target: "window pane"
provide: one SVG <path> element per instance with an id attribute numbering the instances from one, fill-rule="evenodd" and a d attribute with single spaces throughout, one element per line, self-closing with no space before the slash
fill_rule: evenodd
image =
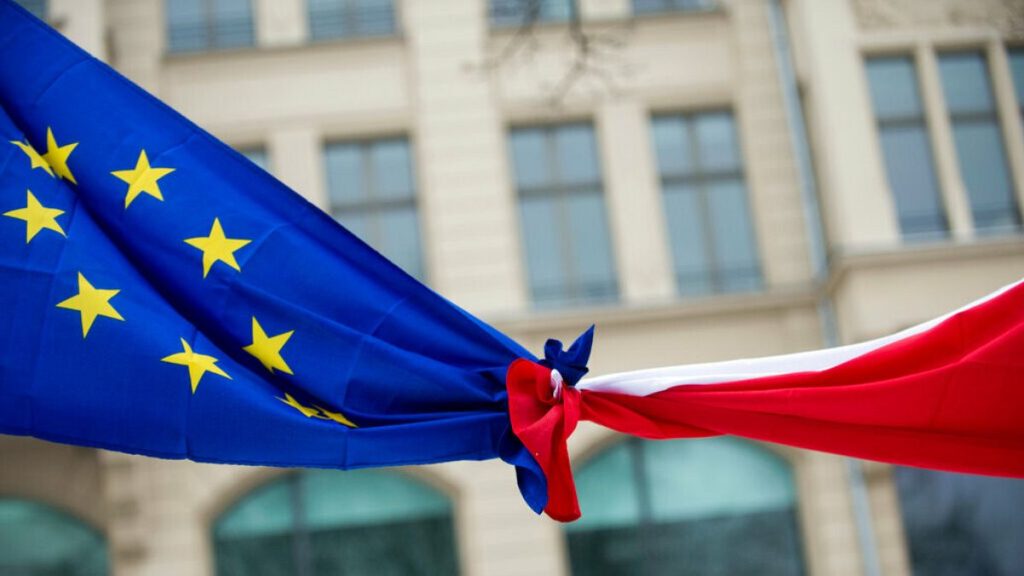
<path id="1" fill-rule="evenodd" d="M 867 61 L 867 71 L 873 106 L 876 115 L 879 120 L 910 117 L 920 117 L 922 113 L 914 64 L 910 57 L 886 57 L 884 58 L 872 58 Z"/>
<path id="2" fill-rule="evenodd" d="M 531 290 L 534 300 L 539 304 L 561 303 L 568 299 L 569 292 L 566 263 L 561 247 L 560 229 L 559 202 L 557 198 L 543 197 L 524 197 L 520 199 L 524 239 Z"/>
<path id="3" fill-rule="evenodd" d="M 776 456 L 752 444 L 729 438 L 694 440 L 652 441 L 628 440 L 581 467 L 577 486 L 584 515 L 578 525 L 567 527 L 572 574 L 671 574 L 676 575 L 743 574 L 800 576 L 804 572 L 795 509 L 795 491 L 790 467 Z M 589 521 L 587 516 L 607 503 L 627 512 L 604 522 Z M 629 487 L 628 496 L 635 500 L 629 508 L 618 501 L 624 496 L 607 492 L 608 484 L 620 490 Z M 600 470 L 603 482 L 587 481 L 592 466 Z"/>
<path id="4" fill-rule="evenodd" d="M 45 20 L 47 16 L 47 0 L 16 0 L 16 3 L 20 5 L 37 17 L 37 18 Z"/>
<path id="5" fill-rule="evenodd" d="M 497 26 L 514 26 L 532 22 L 555 22 L 569 20 L 571 13 L 570 0 L 490 0 L 490 13 L 492 25 Z"/>
<path id="6" fill-rule="evenodd" d="M 652 122 L 675 268 L 678 291 L 685 296 L 759 289 L 762 285 L 756 241 L 749 214 L 747 192 L 741 175 L 742 163 L 733 116 L 728 112 L 713 112 L 687 116 L 656 117 Z M 695 155 L 690 149 L 694 144 L 698 149 Z"/>
<path id="7" fill-rule="evenodd" d="M 665 208 L 675 265 L 675 271 L 679 292 L 684 295 L 700 295 L 712 292 L 709 250 L 701 215 L 700 199 L 696 188 L 688 185 L 665 186 L 664 193 Z"/>
<path id="8" fill-rule="evenodd" d="M 919 238 L 942 237 L 947 234 L 947 225 L 943 206 L 940 199 L 929 142 L 923 126 L 904 126 L 883 127 L 880 131 L 881 144 L 886 166 L 889 185 L 893 193 L 902 233 L 906 237 L 915 236 Z"/>
<path id="9" fill-rule="evenodd" d="M 592 458 L 574 475 L 580 506 L 586 513 L 577 521 L 564 526 L 569 533 L 582 531 L 635 525 L 640 521 L 639 498 L 636 485 L 632 457 L 629 450 L 629 441 L 621 442 Z"/>
<path id="10" fill-rule="evenodd" d="M 238 151 L 251 162 L 255 164 L 264 170 L 268 170 L 268 159 L 266 151 L 262 148 L 243 148 Z"/>
<path id="11" fill-rule="evenodd" d="M 1013 79 L 1016 90 L 1017 100 L 1018 106 L 1024 109 L 1024 48 L 1017 48 L 1009 51 L 1009 60 Z"/>
<path id="12" fill-rule="evenodd" d="M 717 290 L 724 292 L 731 292 L 755 290 L 761 287 L 759 260 L 756 249 L 756 241 L 749 214 L 746 189 L 741 180 L 726 180 L 707 184 L 709 216 L 715 249 L 717 280 Z"/>
<path id="13" fill-rule="evenodd" d="M 734 126 L 731 114 L 723 113 L 700 114 L 694 118 L 694 126 L 699 147 L 698 154 L 700 165 L 702 171 L 717 171 L 738 169 L 741 165 Z"/>
<path id="14" fill-rule="evenodd" d="M 205 48 L 208 42 L 206 26 L 206 17 L 205 4 L 203 0 L 177 0 L 163 3 L 166 7 L 168 26 L 168 49 L 172 52 L 179 52 L 201 50 Z"/>
<path id="15" fill-rule="evenodd" d="M 327 147 L 325 154 L 325 160 L 329 193 L 332 204 L 346 205 L 367 200 L 367 185 L 365 179 L 365 170 L 363 153 L 360 147 L 354 144 L 335 144 Z"/>
<path id="16" fill-rule="evenodd" d="M 325 164 L 332 215 L 350 231 L 412 276 L 422 279 L 425 273 L 419 240 L 420 234 L 415 196 L 412 162 L 407 139 L 391 139 L 368 142 L 331 144 L 325 150 Z"/>
<path id="17" fill-rule="evenodd" d="M 411 275 L 418 278 L 423 278 L 422 262 L 419 243 L 420 236 L 416 211 L 414 206 L 407 205 L 379 211 L 375 216 L 375 224 L 376 228 L 370 236 L 369 242 L 387 258 Z"/>
<path id="18" fill-rule="evenodd" d="M 945 237 L 948 229 L 926 127 L 922 113 L 913 59 L 907 57 L 870 58 L 866 64 L 874 108 L 879 127 L 880 146 L 884 159 L 889 187 L 893 195 L 902 234 L 907 240 L 919 240 Z"/>
<path id="19" fill-rule="evenodd" d="M 614 300 L 617 293 L 616 280 L 610 256 L 611 250 L 604 204 L 604 200 L 599 189 L 586 194 L 574 194 L 567 198 L 569 221 L 567 233 L 571 248 L 571 256 L 576 285 L 576 296 L 585 301 L 594 302 Z"/>
<path id="20" fill-rule="evenodd" d="M 412 198 L 414 194 L 408 144 L 403 140 L 390 140 L 375 143 L 373 147 L 373 157 L 372 161 L 374 173 L 373 179 L 374 185 L 371 195 L 375 198 Z"/>
<path id="21" fill-rule="evenodd" d="M 951 113 L 990 112 L 995 108 L 988 76 L 987 61 L 982 53 L 956 53 L 940 55 L 939 64 L 946 104 Z"/>
<path id="22" fill-rule="evenodd" d="M 398 474 L 376 470 L 342 471 L 317 470 L 294 473 L 255 490 L 230 509 L 215 525 L 215 540 L 218 576 L 279 576 L 285 574 L 308 574 L 312 576 L 331 574 L 420 575 L 426 576 L 456 574 L 458 570 L 450 503 L 444 495 L 425 485 Z M 261 510 L 250 526 L 284 526 L 283 530 L 225 530 L 227 524 L 239 525 L 239 511 Z M 275 495 L 273 506 L 268 506 L 268 495 Z"/>
<path id="23" fill-rule="evenodd" d="M 693 163 L 692 158 L 694 152 L 691 148 L 687 123 L 683 117 L 679 116 L 657 117 L 653 120 L 652 126 L 654 142 L 659 169 L 663 175 L 683 175 L 693 171 Z"/>
<path id="24" fill-rule="evenodd" d="M 1021 552 L 1021 544 L 1024 540 L 1024 481 L 938 472 L 912 468 L 896 467 L 895 477 L 914 576 L 942 576 L 958 574 L 984 574 L 988 576 L 1007 576 L 1024 574 L 1024 556 Z"/>
<path id="25" fill-rule="evenodd" d="M 108 572 L 108 561 L 105 541 L 100 534 L 72 517 L 47 506 L 33 502 L 15 499 L 0 499 L 0 574 L 22 575 L 105 576 Z"/>
<path id="26" fill-rule="evenodd" d="M 960 121 L 954 123 L 953 134 L 961 169 L 961 175 L 968 190 L 974 223 L 978 233 L 1014 230 L 1020 223 L 1018 211 L 1008 171 L 1001 133 L 994 121 Z"/>
<path id="27" fill-rule="evenodd" d="M 357 8 L 356 13 L 357 28 L 362 35 L 385 35 L 392 34 L 395 30 L 392 0 L 352 0 Z"/>
<path id="28" fill-rule="evenodd" d="M 251 0 L 212 0 L 213 4 L 212 16 L 213 20 L 213 46 L 223 48 L 249 46 L 253 44 L 253 29 L 251 17 Z"/>
<path id="29" fill-rule="evenodd" d="M 551 170 L 544 133 L 538 129 L 516 129 L 511 134 L 511 143 L 517 187 L 522 188 L 531 188 L 551 183 Z"/>
<path id="30" fill-rule="evenodd" d="M 198 51 L 221 48 L 229 48 L 254 45 L 254 39 L 251 0 L 175 0 L 165 2 L 167 14 L 168 38 L 168 49 L 172 52 Z"/>
<path id="31" fill-rule="evenodd" d="M 944 93 L 949 111 L 962 179 L 967 189 L 976 230 L 980 234 L 1014 231 L 1019 225 L 1020 218 L 1010 179 L 1003 139 L 994 107 L 986 60 L 981 52 L 943 54 L 939 60 Z"/>
<path id="32" fill-rule="evenodd" d="M 594 183 L 600 180 L 597 165 L 597 157 L 592 128 L 588 125 L 572 125 L 561 127 L 555 132 L 556 152 L 558 159 L 558 171 L 560 182 L 569 184 Z"/>
<path id="33" fill-rule="evenodd" d="M 599 167 L 592 127 L 583 123 L 549 127 L 515 129 L 510 134 L 510 145 L 520 199 L 522 228 L 533 300 L 538 306 L 549 306 L 606 302 L 618 297 Z"/>

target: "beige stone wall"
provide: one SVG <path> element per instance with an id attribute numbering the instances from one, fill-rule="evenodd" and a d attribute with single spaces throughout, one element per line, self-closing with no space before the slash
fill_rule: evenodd
<path id="1" fill-rule="evenodd" d="M 235 146 L 264 146 L 274 175 L 322 207 L 328 206 L 322 151 L 327 141 L 405 134 L 413 151 L 428 283 L 537 352 L 549 336 L 569 340 L 594 321 L 598 324 L 592 373 L 814 349 L 826 342 L 818 307 L 822 295 L 833 299 L 842 342 L 858 341 L 895 331 L 956 308 L 1024 274 L 1024 243 L 1019 236 L 979 241 L 973 232 L 943 106 L 933 54 L 943 46 L 981 46 L 989 57 L 1015 183 L 1024 206 L 1024 139 L 1005 62 L 1005 42 L 1024 40 L 1022 2 L 991 0 L 785 0 L 832 257 L 832 272 L 823 287 L 813 283 L 799 179 L 768 21 L 768 0 L 729 0 L 708 13 L 632 17 L 629 0 L 582 0 L 586 24 L 619 40 L 608 72 L 613 81 L 576 83 L 556 105 L 549 96 L 572 59 L 562 25 L 539 26 L 535 47 L 498 65 L 487 64 L 511 42 L 511 32 L 490 30 L 483 0 L 396 1 L 400 33 L 394 37 L 309 44 L 301 0 L 256 0 L 256 48 L 191 55 L 166 55 L 161 0 L 53 1 L 53 13 L 64 32 L 201 125 Z M 247 491 L 283 472 L 276 470 L 156 460 L 0 437 L 0 493 L 50 502 L 106 530 L 116 576 L 213 575 L 210 528 L 217 515 Z M 594 123 L 622 302 L 614 306 L 546 312 L 531 309 L 507 140 L 510 126 L 568 120 Z M 766 287 L 762 293 L 681 300 L 676 295 L 650 127 L 651 114 L 727 107 L 735 113 Z M 874 125 L 863 67 L 864 55 L 897 51 L 917 57 L 943 194 L 949 208 L 954 238 L 948 242 L 911 248 L 902 244 Z M 565 540 L 560 526 L 530 513 L 520 500 L 511 468 L 501 462 L 463 462 L 401 470 L 443 490 L 453 501 L 463 575 L 568 574 Z M 807 566 L 810 575 L 865 574 L 846 459 L 771 446 L 794 465 Z M 891 468 L 872 464 L 866 471 L 867 494 L 882 575 L 910 574 Z M 616 435 L 585 423 L 570 442 L 574 459 L 581 464 Z"/>

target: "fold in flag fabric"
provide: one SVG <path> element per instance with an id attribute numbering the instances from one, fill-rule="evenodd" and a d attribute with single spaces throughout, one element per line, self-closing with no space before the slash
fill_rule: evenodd
<path id="1" fill-rule="evenodd" d="M 727 434 L 888 462 L 973 473 L 1024 477 L 1024 285 L 1018 283 L 955 313 L 885 339 L 849 347 L 762 359 L 658 369 L 586 379 L 593 327 L 567 349 L 550 340 L 541 359 L 404 273 L 297 194 L 8 0 L 0 0 L 0 432 L 166 458 L 261 465 L 348 468 L 498 458 L 515 465 L 518 486 L 530 508 L 566 522 L 580 516 L 565 443 L 581 418 L 645 438 L 681 438 Z"/>

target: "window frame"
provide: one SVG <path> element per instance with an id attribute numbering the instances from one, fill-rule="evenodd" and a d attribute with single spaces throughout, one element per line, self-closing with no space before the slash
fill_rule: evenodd
<path id="1" fill-rule="evenodd" d="M 1000 111 L 1000 96 L 997 86 L 996 75 L 1002 72 L 997 67 L 988 46 L 967 44 L 960 46 L 934 46 L 933 52 L 938 75 L 939 89 L 942 94 L 943 109 L 941 112 L 947 120 L 960 186 L 963 192 L 973 237 L 986 237 L 1019 234 L 1024 230 L 1024 217 L 1022 217 L 1022 203 L 1018 197 L 1017 190 L 1019 185 L 1011 165 L 1010 148 L 1011 133 L 1007 125 L 1008 119 L 1004 118 Z M 958 124 L 983 123 L 991 122 L 998 133 L 998 141 L 1001 148 L 1001 159 L 1007 180 L 1010 209 L 1014 223 L 1010 226 L 992 227 L 979 227 L 972 204 L 972 192 L 964 175 L 963 162 L 956 145 L 956 129 Z M 985 111 L 954 111 L 949 104 L 942 76 L 942 57 L 961 55 L 976 55 L 982 59 L 985 82 L 991 98 L 990 108 Z M 1009 61 L 1007 57 L 1006 74 L 1010 77 Z M 1008 83 L 1013 86 L 1013 80 L 1011 76 Z"/>
<path id="2" fill-rule="evenodd" d="M 676 264 L 675 246 L 669 236 L 669 249 L 672 260 L 671 276 L 675 285 L 675 296 L 685 298 L 706 297 L 759 292 L 765 289 L 764 267 L 761 242 L 752 208 L 750 187 L 746 175 L 746 160 L 743 155 L 742 137 L 735 110 L 729 106 L 711 106 L 685 110 L 656 110 L 649 114 L 648 126 L 653 140 L 655 123 L 663 119 L 681 119 L 685 129 L 684 138 L 690 151 L 688 160 L 691 165 L 688 171 L 677 173 L 665 172 L 656 145 L 652 144 L 653 157 L 658 178 L 660 200 L 664 208 L 669 188 L 679 185 L 690 186 L 695 191 L 700 212 L 701 232 L 705 260 L 708 264 L 706 270 L 708 289 L 698 294 L 685 294 L 683 282 Z M 722 267 L 718 265 L 717 250 L 709 196 L 713 193 L 708 189 L 716 183 L 738 181 L 743 186 L 746 206 L 746 217 L 754 243 L 752 247 L 756 262 L 753 270 L 757 278 L 757 288 L 737 290 L 727 289 Z M 695 122 L 699 117 L 724 114 L 729 117 L 736 146 L 737 163 L 735 167 L 724 169 L 707 168 L 703 159 Z M 668 210 L 663 210 L 670 237 L 673 224 L 669 219 Z"/>
<path id="3" fill-rule="evenodd" d="M 622 295 L 606 191 L 604 169 L 598 140 L 599 136 L 595 123 L 590 118 L 571 118 L 563 121 L 515 124 L 506 127 L 506 137 L 517 215 L 520 222 L 521 252 L 525 267 L 526 292 L 529 296 L 532 307 L 543 309 L 563 309 L 584 306 L 614 305 L 621 301 Z M 587 297 L 586 283 L 580 281 L 572 254 L 573 250 L 571 238 L 566 234 L 559 234 L 558 252 L 568 268 L 564 296 L 537 299 L 531 277 L 529 255 L 522 239 L 526 232 L 522 213 L 523 199 L 548 199 L 555 202 L 559 225 L 567 228 L 571 217 L 566 202 L 572 196 L 592 195 L 601 199 L 605 218 L 603 222 L 608 240 L 608 263 L 612 274 L 607 295 L 600 297 Z M 561 128 L 586 127 L 590 132 L 596 170 L 596 180 L 580 183 L 564 183 L 562 176 L 562 164 L 557 148 L 557 133 Z M 539 131 L 544 141 L 545 157 L 550 163 L 552 180 L 542 185 L 521 186 L 518 181 L 512 144 L 513 135 L 521 131 Z"/>
<path id="4" fill-rule="evenodd" d="M 170 3 L 176 0 L 164 0 L 165 34 L 165 53 L 175 56 L 195 55 L 216 52 L 251 49 L 257 47 L 259 43 L 257 27 L 257 8 L 255 0 L 245 0 L 249 8 L 246 18 L 249 30 L 249 43 L 224 46 L 219 44 L 216 33 L 217 24 L 215 4 L 218 0 L 200 0 L 203 10 L 203 17 L 201 25 L 195 27 L 202 30 L 203 46 L 195 48 L 175 48 L 172 43 L 173 21 L 170 16 Z"/>
<path id="5" fill-rule="evenodd" d="M 332 218 L 341 223 L 340 213 L 344 212 L 361 216 L 371 216 L 372 232 L 363 241 L 379 252 L 376 247 L 381 235 L 379 222 L 373 216 L 404 207 L 411 208 L 417 223 L 417 256 L 418 270 L 406 272 L 423 283 L 427 282 L 429 275 L 426 258 L 425 236 L 419 196 L 421 188 L 415 164 L 415 151 L 413 139 L 409 135 L 393 133 L 376 136 L 365 136 L 353 138 L 338 138 L 325 141 L 321 149 L 324 167 L 327 207 L 327 212 Z M 400 142 L 404 144 L 408 153 L 411 191 L 408 197 L 396 198 L 380 198 L 376 192 L 374 166 L 374 146 L 389 142 Z M 352 146 L 358 150 L 360 168 L 365 196 L 365 200 L 355 201 L 338 201 L 332 193 L 330 177 L 326 163 L 326 158 L 331 147 Z"/>
<path id="6" fill-rule="evenodd" d="M 400 36 L 400 8 L 394 0 L 387 0 L 390 8 L 390 28 L 387 32 L 379 33 L 362 31 L 355 16 L 359 15 L 362 11 L 356 5 L 361 5 L 361 0 L 341 0 L 341 12 L 344 16 L 340 33 L 319 36 L 315 36 L 313 23 L 316 18 L 325 14 L 334 14 L 336 10 L 323 9 L 314 14 L 313 0 L 302 0 L 305 5 L 305 13 L 307 28 L 307 38 L 310 43 L 318 43 L 339 41 L 343 42 L 347 41 L 390 38 Z"/>

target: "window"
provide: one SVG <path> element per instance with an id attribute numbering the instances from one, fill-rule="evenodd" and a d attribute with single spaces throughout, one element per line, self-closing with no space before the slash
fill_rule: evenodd
<path id="1" fill-rule="evenodd" d="M 760 576 L 798 576 L 803 574 L 801 546 L 795 506 L 795 490 L 791 470 L 784 460 L 750 443 L 731 438 L 720 438 L 659 441 L 628 439 L 597 455 L 578 470 L 576 481 L 583 517 L 566 528 L 573 575 L 654 574 L 692 575 L 723 574 L 756 574 Z"/>
<path id="2" fill-rule="evenodd" d="M 44 505 L 26 500 L 0 498 L 0 574 L 9 574 L 23 576 L 105 576 L 108 572 L 108 559 L 105 541 L 98 532 L 66 514 Z"/>
<path id="3" fill-rule="evenodd" d="M 564 22 L 570 20 L 575 0 L 490 0 L 490 17 L 492 25 L 496 27 L 508 27 L 517 26 L 539 22 Z"/>
<path id="4" fill-rule="evenodd" d="M 420 236 L 411 159 L 408 142 L 404 137 L 370 141 L 335 143 L 326 147 L 325 158 L 331 213 L 344 226 L 414 277 L 423 279 L 425 274 L 420 251 Z"/>
<path id="5" fill-rule="evenodd" d="M 523 237 L 533 300 L 540 307 L 607 302 L 617 299 L 617 285 L 612 259 L 600 172 L 592 126 L 587 123 L 554 126 L 521 128 L 511 131 L 510 139 L 520 207 Z"/>
<path id="6" fill-rule="evenodd" d="M 668 12 L 679 11 L 705 11 L 715 8 L 717 4 L 717 0 L 633 0 L 633 9 L 636 14 Z"/>
<path id="7" fill-rule="evenodd" d="M 251 0 L 165 0 L 168 26 L 168 51 L 173 52 L 196 52 L 250 46 L 254 45 L 254 37 Z"/>
<path id="8" fill-rule="evenodd" d="M 1020 225 L 1020 217 L 1014 195 L 1003 139 L 989 77 L 987 61 L 982 52 L 940 53 L 939 65 L 945 99 L 949 115 L 962 178 L 968 194 L 976 233 L 980 235 L 1016 230 Z"/>
<path id="9" fill-rule="evenodd" d="M 238 150 L 238 152 L 265 171 L 269 171 L 268 156 L 266 150 L 261 147 L 251 147 L 249 148 L 242 148 Z"/>
<path id="10" fill-rule="evenodd" d="M 47 15 L 47 0 L 16 0 L 16 3 L 20 5 L 36 17 L 42 20 L 45 20 Z"/>
<path id="11" fill-rule="evenodd" d="M 255 574 L 299 574 L 307 576 L 326 576 L 336 574 L 414 575 L 423 576 L 456 574 L 458 570 L 451 506 L 447 498 L 432 488 L 395 473 L 376 470 L 340 471 L 318 470 L 294 473 L 253 490 L 223 514 L 213 526 L 217 576 L 249 576 Z"/>
<path id="12" fill-rule="evenodd" d="M 749 214 L 747 193 L 742 170 L 742 163 L 732 114 L 727 112 L 712 112 L 690 115 L 657 116 L 653 120 L 653 137 L 660 174 L 678 289 L 684 296 L 753 290 L 761 288 L 761 277 L 755 237 Z"/>
<path id="13" fill-rule="evenodd" d="M 990 576 L 1007 576 L 1024 574 L 1024 557 L 1020 547 L 1024 539 L 1024 481 L 1015 479 L 985 477 L 897 467 L 895 477 L 914 576 L 942 576 L 956 574 L 982 574 Z"/>
<path id="14" fill-rule="evenodd" d="M 930 142 L 918 88 L 915 66 L 911 57 L 874 57 L 867 60 L 867 73 L 890 190 L 893 195 L 903 238 L 910 240 L 923 240 L 946 237 L 949 231 L 944 206 L 941 200 Z"/>
<path id="15" fill-rule="evenodd" d="M 392 0 L 308 0 L 308 9 L 310 37 L 314 40 L 390 35 L 395 33 L 395 18 Z"/>
<path id="16" fill-rule="evenodd" d="M 1017 47 L 1009 50 L 1009 60 L 1013 79 L 1016 90 L 1016 97 L 1018 110 L 1022 124 L 1022 128 L 1024 128 L 1024 48 Z"/>

